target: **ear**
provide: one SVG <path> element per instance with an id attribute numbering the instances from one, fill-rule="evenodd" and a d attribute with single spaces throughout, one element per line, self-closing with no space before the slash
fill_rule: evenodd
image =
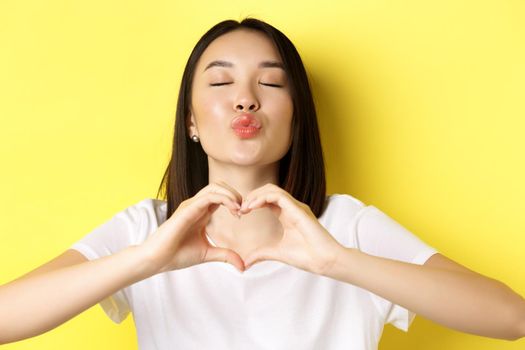
<path id="1" fill-rule="evenodd" d="M 196 120 L 193 113 L 190 108 L 190 113 L 188 117 L 186 117 L 186 127 L 188 131 L 188 135 L 191 137 L 193 135 L 198 135 L 198 129 L 196 124 Z"/>

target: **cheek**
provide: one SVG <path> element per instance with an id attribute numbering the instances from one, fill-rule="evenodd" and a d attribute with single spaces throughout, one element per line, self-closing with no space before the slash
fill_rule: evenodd
<path id="1" fill-rule="evenodd" d="M 212 117 L 220 115 L 224 111 L 226 104 L 224 98 L 219 98 L 215 94 L 207 93 L 200 93 L 195 95 L 192 101 L 194 111 L 197 115 L 205 118 Z"/>
<path id="2" fill-rule="evenodd" d="M 275 98 L 270 101 L 270 107 L 273 113 L 272 114 L 276 116 L 281 120 L 291 122 L 293 114 L 293 103 L 290 96 L 286 95 L 282 95 Z"/>
<path id="3" fill-rule="evenodd" d="M 293 116 L 293 103 L 288 95 L 283 95 L 279 96 L 274 96 L 267 101 L 267 114 L 271 120 L 272 130 L 271 134 L 275 135 L 280 145 L 288 144 L 288 138 L 291 138 L 291 124 Z"/>

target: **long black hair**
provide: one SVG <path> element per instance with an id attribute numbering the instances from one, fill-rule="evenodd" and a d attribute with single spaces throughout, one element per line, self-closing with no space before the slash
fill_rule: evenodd
<path id="1" fill-rule="evenodd" d="M 215 25 L 200 38 L 190 55 L 183 74 L 178 97 L 171 158 L 158 189 L 157 197 L 167 201 L 167 219 L 171 216 L 181 202 L 193 196 L 201 189 L 209 184 L 207 156 L 200 143 L 191 142 L 187 128 L 187 119 L 190 114 L 192 81 L 197 63 L 202 54 L 211 42 L 222 35 L 237 29 L 255 30 L 264 34 L 274 43 L 281 57 L 290 85 L 293 104 L 292 131 L 292 142 L 288 151 L 279 163 L 278 185 L 289 193 L 296 199 L 308 205 L 317 218 L 321 215 L 325 207 L 326 185 L 324 161 L 317 120 L 317 115 L 306 71 L 300 56 L 292 42 L 278 29 L 260 20 L 252 18 L 246 18 L 240 22 L 233 20 L 225 20 Z M 158 196 L 164 186 L 165 190 L 162 197 Z"/>

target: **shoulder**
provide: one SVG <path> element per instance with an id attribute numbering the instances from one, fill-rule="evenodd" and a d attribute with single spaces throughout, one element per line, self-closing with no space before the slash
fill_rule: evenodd
<path id="1" fill-rule="evenodd" d="M 367 207 L 360 199 L 348 194 L 334 193 L 336 194 L 327 195 L 325 201 L 325 208 L 321 216 L 318 218 L 320 223 L 342 244 L 346 246 L 354 246 L 354 239 L 350 233 L 355 221 L 362 209 Z"/>
<path id="2" fill-rule="evenodd" d="M 152 210 L 161 211 L 166 210 L 167 203 L 163 200 L 161 200 L 154 198 L 146 198 L 137 202 L 131 206 L 135 209 L 140 210 Z"/>
<path id="3" fill-rule="evenodd" d="M 338 215 L 344 213 L 347 217 L 353 214 L 357 214 L 360 210 L 366 207 L 365 203 L 357 198 L 349 194 L 335 193 L 326 196 L 326 204 L 325 209 L 322 215 L 326 215 L 329 216 L 334 215 Z"/>
<path id="4" fill-rule="evenodd" d="M 139 223 L 142 227 L 146 226 L 150 229 L 153 227 L 158 227 L 161 223 L 165 221 L 167 204 L 166 201 L 161 200 L 153 198 L 145 198 L 134 203 L 126 208 L 121 212 L 119 214 L 132 218 L 134 222 Z"/>

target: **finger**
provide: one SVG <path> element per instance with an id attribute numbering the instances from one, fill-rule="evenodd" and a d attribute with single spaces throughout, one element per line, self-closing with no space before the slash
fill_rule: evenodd
<path id="1" fill-rule="evenodd" d="M 235 200 L 237 203 L 241 203 L 243 199 L 241 194 L 235 189 L 225 182 L 224 181 L 220 181 L 216 183 L 216 184 L 224 189 L 225 189 L 234 196 Z"/>
<path id="2" fill-rule="evenodd" d="M 240 208 L 240 204 L 238 203 L 227 194 L 223 193 L 213 192 L 208 192 L 204 197 L 204 202 L 200 205 L 206 206 L 213 203 L 214 204 L 221 205 L 221 204 L 227 207 L 228 208 L 236 211 Z"/>
<path id="3" fill-rule="evenodd" d="M 235 196 L 232 195 L 228 190 L 214 184 L 204 187 L 199 193 L 193 197 L 196 200 L 211 195 L 222 195 L 228 198 L 232 202 L 233 207 L 229 207 L 226 205 L 230 211 L 232 215 L 238 218 L 241 216 L 238 212 L 240 208 L 240 204 L 236 201 Z M 220 205 L 225 203 L 214 203 L 207 208 L 210 214 L 216 211 Z"/>
<path id="4" fill-rule="evenodd" d="M 276 255 L 275 249 L 264 247 L 265 248 L 260 248 L 252 252 L 245 258 L 244 263 L 246 269 L 250 268 L 253 265 L 262 261 L 269 260 L 281 261 L 281 260 L 277 254 Z"/>
<path id="5" fill-rule="evenodd" d="M 204 260 L 205 262 L 209 262 L 213 261 L 220 262 L 230 263 L 240 271 L 242 272 L 246 269 L 243 261 L 241 257 L 231 249 L 216 247 L 209 247 L 206 253 Z"/>
<path id="6" fill-rule="evenodd" d="M 246 204 L 244 202 L 239 211 L 242 213 L 250 212 L 249 211 L 266 205 L 267 204 L 272 204 L 276 205 L 281 208 L 288 209 L 292 208 L 292 204 L 287 196 L 280 192 L 266 192 L 262 193 L 248 201 Z"/>
<path id="7" fill-rule="evenodd" d="M 184 212 L 184 219 L 194 222 L 207 213 L 212 212 L 218 208 L 218 205 L 225 205 L 235 216 L 237 211 L 240 206 L 227 196 L 221 193 L 207 193 L 192 200 L 190 204 Z"/>
<path id="8" fill-rule="evenodd" d="M 232 208 L 228 208 L 233 216 L 239 217 L 238 209 L 241 207 L 236 203 L 233 203 L 234 207 L 235 206 L 232 210 Z M 219 207 L 221 204 L 212 203 L 208 208 L 208 212 L 209 214 L 213 214 Z"/>
<path id="9" fill-rule="evenodd" d="M 221 193 L 231 198 L 235 202 L 240 204 L 242 201 L 242 197 L 240 193 L 230 186 L 224 182 L 221 181 L 217 182 L 213 182 L 206 186 L 198 192 L 196 196 L 201 196 L 208 193 Z"/>
<path id="10" fill-rule="evenodd" d="M 259 196 L 260 194 L 271 191 L 282 190 L 281 188 L 276 185 L 269 183 L 266 184 L 253 190 L 247 194 L 242 204 L 244 209 L 250 201 Z"/>

